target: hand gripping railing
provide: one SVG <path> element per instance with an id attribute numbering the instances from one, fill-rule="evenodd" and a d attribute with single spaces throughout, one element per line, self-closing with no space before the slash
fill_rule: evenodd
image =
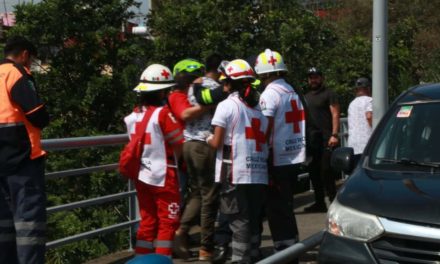
<path id="1" fill-rule="evenodd" d="M 136 195 L 133 184 L 129 180 L 128 185 L 128 191 L 108 195 L 86 200 L 78 201 L 67 204 L 59 205 L 47 208 L 47 212 L 51 213 L 96 205 L 129 197 L 129 221 L 124 222 L 63 238 L 49 242 L 45 245 L 49 249 L 54 248 L 80 240 L 96 236 L 102 234 L 130 227 L 130 248 L 132 248 L 132 237 L 134 233 L 134 227 L 139 221 L 137 206 Z M 113 135 L 86 137 L 55 139 L 42 140 L 43 148 L 48 151 L 54 151 L 92 147 L 100 147 L 105 146 L 120 145 L 128 142 L 128 136 L 124 134 Z M 46 179 L 51 179 L 86 174 L 101 171 L 111 171 L 117 169 L 118 164 L 114 163 L 89 167 L 46 173 Z"/>

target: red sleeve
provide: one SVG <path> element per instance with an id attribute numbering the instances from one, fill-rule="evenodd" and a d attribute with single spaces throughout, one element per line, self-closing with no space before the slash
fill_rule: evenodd
<path id="1" fill-rule="evenodd" d="M 159 122 L 164 136 L 164 140 L 170 145 L 181 144 L 183 144 L 184 140 L 183 133 L 183 126 L 178 122 L 170 111 L 168 107 L 164 107 L 161 111 L 159 115 Z"/>
<path id="2" fill-rule="evenodd" d="M 188 99 L 187 94 L 183 92 L 179 91 L 174 91 L 168 96 L 168 100 L 171 112 L 172 112 L 177 119 L 181 122 L 184 122 L 181 118 L 183 111 L 193 106 L 188 102 Z"/>

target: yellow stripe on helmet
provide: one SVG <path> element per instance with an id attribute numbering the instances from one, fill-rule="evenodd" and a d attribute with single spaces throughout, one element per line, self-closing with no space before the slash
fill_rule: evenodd
<path id="1" fill-rule="evenodd" d="M 258 61 L 258 63 L 267 64 L 268 64 L 268 60 L 266 55 L 265 53 L 261 53 L 259 56 Z"/>
<path id="2" fill-rule="evenodd" d="M 201 93 L 203 101 L 207 104 L 209 104 L 213 102 L 210 91 L 210 89 L 205 89 L 204 91 L 203 89 Z"/>

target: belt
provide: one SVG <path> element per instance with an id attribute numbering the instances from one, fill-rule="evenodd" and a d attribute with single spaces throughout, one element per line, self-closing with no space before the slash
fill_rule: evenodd
<path id="1" fill-rule="evenodd" d="M 178 166 L 175 162 L 175 161 L 174 157 L 167 157 L 167 167 L 174 168 L 178 168 Z"/>
<path id="2" fill-rule="evenodd" d="M 0 123 L 0 128 L 9 127 L 19 126 L 23 126 L 25 124 L 22 122 L 18 122 L 14 123 Z"/>
<path id="3" fill-rule="evenodd" d="M 223 163 L 232 164 L 231 155 L 232 151 L 232 147 L 229 145 L 224 145 L 223 150 Z"/>

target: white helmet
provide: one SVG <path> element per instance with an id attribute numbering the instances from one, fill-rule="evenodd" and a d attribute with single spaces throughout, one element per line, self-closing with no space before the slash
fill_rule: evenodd
<path id="1" fill-rule="evenodd" d="M 155 91 L 172 87 L 176 85 L 172 74 L 169 68 L 163 65 L 159 64 L 152 64 L 145 69 L 142 74 L 139 83 L 134 89 L 135 92 L 148 92 Z"/>
<path id="2" fill-rule="evenodd" d="M 283 71 L 287 72 L 287 68 L 282 57 L 278 52 L 270 50 L 271 49 L 266 49 L 265 51 L 259 54 L 255 63 L 255 69 L 256 73 L 260 75 L 261 74 L 273 72 Z"/>
<path id="3" fill-rule="evenodd" d="M 235 80 L 249 78 L 255 79 L 254 72 L 251 67 L 245 60 L 241 59 L 235 59 L 227 64 L 225 67 L 225 73 L 228 78 Z"/>

